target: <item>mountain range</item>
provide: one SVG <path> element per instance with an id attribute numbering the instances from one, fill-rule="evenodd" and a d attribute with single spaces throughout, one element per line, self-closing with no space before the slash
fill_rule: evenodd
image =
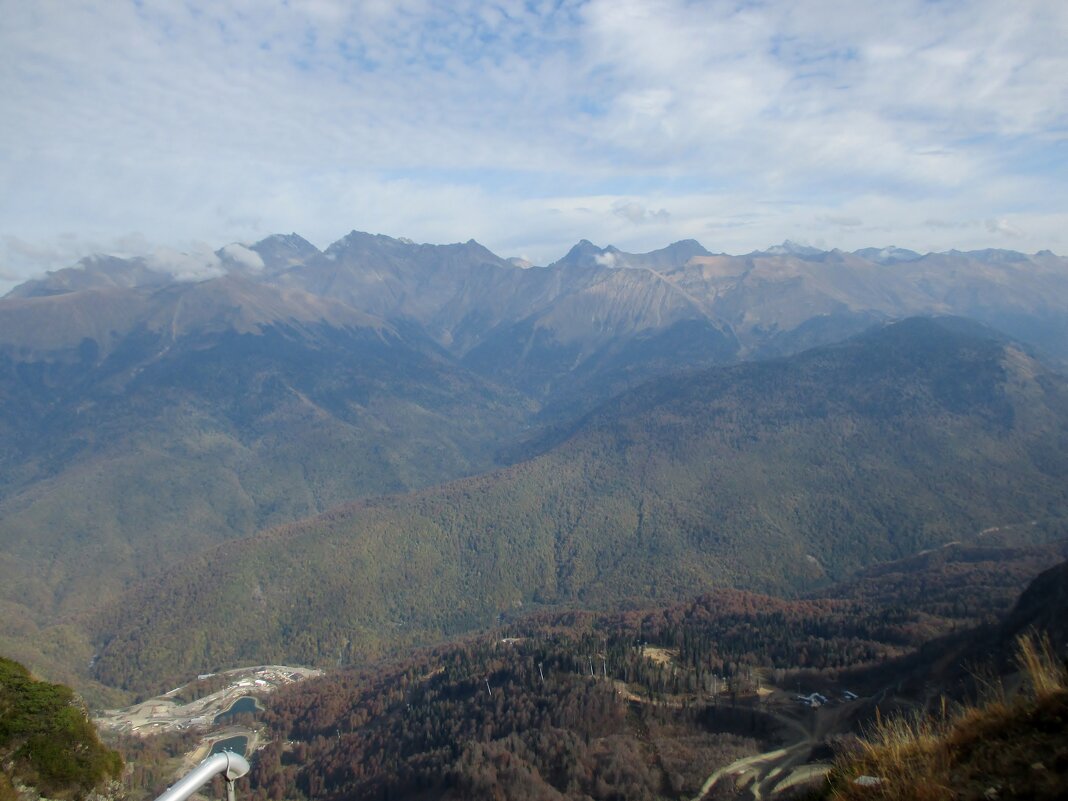
<path id="1" fill-rule="evenodd" d="M 216 548 L 125 595 L 98 619 L 100 654 L 93 671 L 101 681 L 133 689 L 161 686 L 180 676 L 251 660 L 348 663 L 492 622 L 536 605 L 612 608 L 634 602 L 682 599 L 719 586 L 791 594 L 848 576 L 862 567 L 978 535 L 995 524 L 1024 522 L 1029 539 L 1064 536 L 1068 510 L 1068 384 L 1013 345 L 965 320 L 912 319 L 789 358 L 715 368 L 639 387 L 597 408 L 543 454 L 510 467 L 405 495 L 368 500 Z M 223 641 L 210 635 L 225 626 L 230 633 Z"/>
<path id="2" fill-rule="evenodd" d="M 790 243 L 742 256 L 711 253 L 692 239 L 641 255 L 582 241 L 555 263 L 540 268 L 497 256 L 476 242 L 438 246 L 355 231 L 321 251 L 294 233 L 221 249 L 206 259 L 94 257 L 14 288 L 0 306 L 0 649 L 59 678 L 84 682 L 87 662 L 105 683 L 145 689 L 179 670 L 257 655 L 346 661 L 482 623 L 523 604 L 620 603 L 629 598 L 679 598 L 714 583 L 789 592 L 996 525 L 1038 520 L 1033 536 L 1053 538 L 1064 511 L 1064 389 L 1057 372 L 1068 358 L 1068 261 L 1053 254 L 987 251 L 922 254 L 895 248 L 823 251 Z M 207 620 L 234 603 L 259 635 L 223 646 L 204 640 Z M 160 621 L 166 597 L 189 624 L 182 638 Z M 157 637 L 161 641 L 132 663 L 130 645 Z M 887 323 L 916 315 L 939 315 L 937 322 Z M 969 317 L 1004 334 L 945 316 Z"/>

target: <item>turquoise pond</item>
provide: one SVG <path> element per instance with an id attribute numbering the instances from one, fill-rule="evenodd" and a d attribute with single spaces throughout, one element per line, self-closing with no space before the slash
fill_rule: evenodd
<path id="1" fill-rule="evenodd" d="M 248 738 L 245 736 L 235 736 L 215 742 L 208 756 L 225 751 L 231 751 L 244 756 L 248 745 Z"/>

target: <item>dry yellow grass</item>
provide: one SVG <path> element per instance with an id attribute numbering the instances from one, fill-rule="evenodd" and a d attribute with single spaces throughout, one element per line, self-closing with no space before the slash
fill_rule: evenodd
<path id="1" fill-rule="evenodd" d="M 1027 678 L 1027 686 L 1035 699 L 1042 700 L 1056 693 L 1063 692 L 1068 686 L 1068 677 L 1065 665 L 1057 656 L 1047 635 L 1039 637 L 1025 636 L 1018 639 L 1018 661 Z"/>
<path id="2" fill-rule="evenodd" d="M 981 703 L 949 710 L 944 702 L 938 714 L 880 719 L 866 740 L 861 741 L 860 752 L 838 762 L 831 777 L 830 798 L 846 800 L 897 799 L 904 801 L 957 801 L 961 799 L 1062 799 L 1068 777 L 1068 673 L 1046 637 L 1024 636 L 1017 641 L 1017 659 L 1025 681 L 1023 689 L 1009 700 L 995 687 Z M 879 783 L 859 786 L 854 780 L 861 776 L 875 777 Z"/>

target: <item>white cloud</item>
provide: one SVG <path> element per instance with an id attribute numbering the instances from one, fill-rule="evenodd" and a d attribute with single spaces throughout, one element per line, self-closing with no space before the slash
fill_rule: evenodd
<path id="1" fill-rule="evenodd" d="M 1068 225 L 1068 182 L 1063 157 L 1068 119 L 1068 4 L 1038 1 L 949 3 L 821 0 L 748 4 L 675 0 L 599 0 L 547 3 L 422 0 L 147 3 L 83 4 L 38 0 L 8 5 L 0 32 L 0 98 L 6 121 L 0 128 L 0 267 L 12 276 L 62 266 L 98 247 L 106 251 L 130 231 L 142 231 L 141 253 L 154 242 L 188 254 L 190 239 L 218 243 L 295 230 L 322 246 L 355 227 L 430 241 L 478 239 L 501 250 L 552 261 L 580 237 L 655 247 L 668 238 L 712 232 L 741 249 L 753 249 L 824 226 L 827 237 L 885 235 L 917 249 L 934 240 L 969 247 L 1003 240 L 1008 230 L 990 230 L 983 221 L 1011 219 L 1018 248 L 1048 248 Z M 967 226 L 942 229 L 922 223 L 927 218 Z M 800 207 L 761 203 L 787 197 Z"/>
<path id="2" fill-rule="evenodd" d="M 208 245 L 202 244 L 189 252 L 182 252 L 169 248 L 159 248 L 147 257 L 147 263 L 152 269 L 170 274 L 178 281 L 199 281 L 224 275 L 226 271 L 221 261 Z"/>
<path id="3" fill-rule="evenodd" d="M 224 257 L 239 266 L 247 270 L 254 272 L 259 272 L 263 270 L 265 266 L 262 258 L 258 253 L 239 243 L 232 243 L 222 248 L 221 251 Z"/>
<path id="4" fill-rule="evenodd" d="M 1015 225 L 1006 218 L 1000 218 L 996 219 L 989 219 L 985 221 L 986 229 L 991 233 L 999 234 L 1011 238 L 1019 238 L 1023 236 L 1023 232 Z"/>

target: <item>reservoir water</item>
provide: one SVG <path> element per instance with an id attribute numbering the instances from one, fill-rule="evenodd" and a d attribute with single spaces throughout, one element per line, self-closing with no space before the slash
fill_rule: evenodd
<path id="1" fill-rule="evenodd" d="M 208 756 L 225 751 L 231 751 L 244 756 L 248 743 L 248 738 L 245 736 L 234 736 L 214 743 Z"/>
<path id="2" fill-rule="evenodd" d="M 237 700 L 227 709 L 217 715 L 214 719 L 215 724 L 224 723 L 235 716 L 242 713 L 254 713 L 260 710 L 261 708 L 257 700 L 251 697 L 245 696 Z"/>

